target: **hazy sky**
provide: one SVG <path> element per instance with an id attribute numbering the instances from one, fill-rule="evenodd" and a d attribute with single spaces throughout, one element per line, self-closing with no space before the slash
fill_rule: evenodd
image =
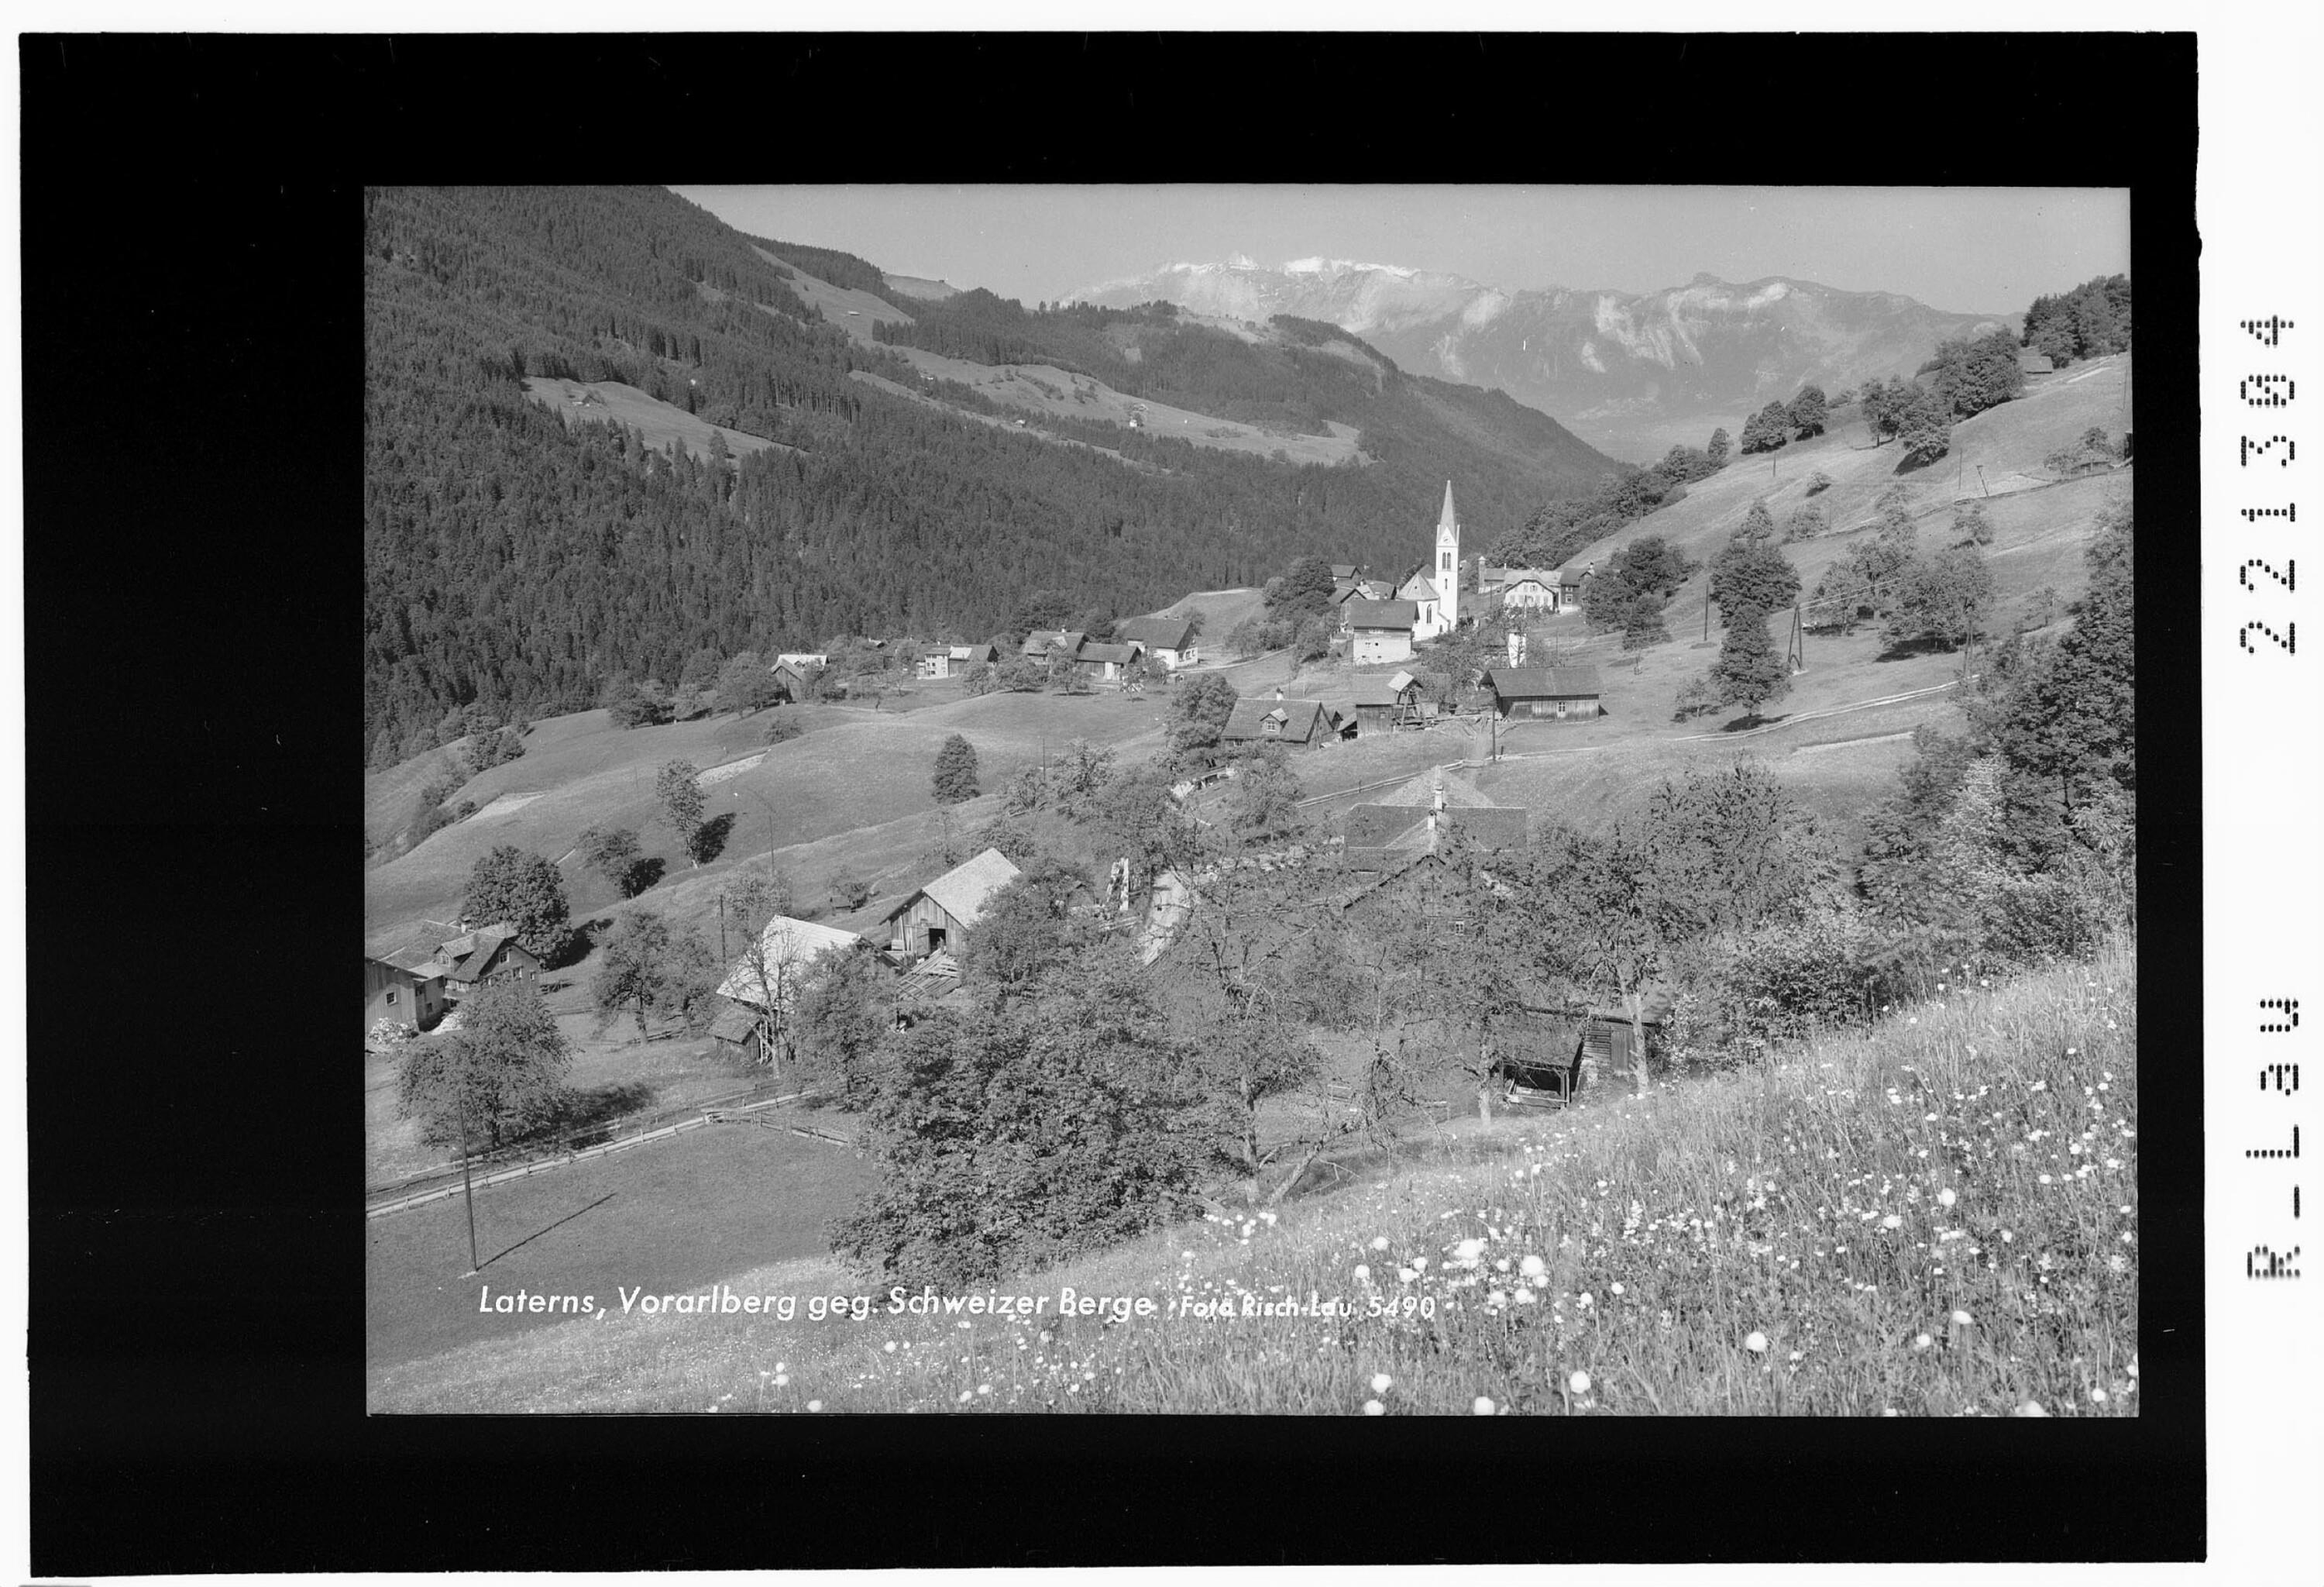
<path id="1" fill-rule="evenodd" d="M 678 187 L 675 190 L 748 233 L 853 252 L 893 273 L 936 277 L 1033 303 L 1178 261 L 1219 262 L 1238 252 L 1267 266 L 1313 254 L 1446 272 L 1510 291 L 1556 286 L 1645 291 L 1683 284 L 1700 271 L 1736 282 L 1780 274 L 1847 290 L 1896 291 L 1948 311 L 2021 312 L 2034 296 L 2129 268 L 2129 196 L 2125 189 L 1669 187 L 1124 186 L 901 186 Z"/>

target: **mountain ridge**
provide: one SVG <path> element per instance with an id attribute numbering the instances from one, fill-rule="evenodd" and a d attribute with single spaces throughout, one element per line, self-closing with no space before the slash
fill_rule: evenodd
<path id="1" fill-rule="evenodd" d="M 1559 286 L 1510 291 L 1447 272 L 1314 256 L 1268 268 L 1238 256 L 1218 264 L 1181 263 L 1088 289 L 1074 300 L 1109 307 L 1159 299 L 1190 309 L 1263 321 L 1278 313 L 1324 321 L 1362 337 L 1409 372 L 1501 389 L 1521 403 L 1551 414 L 1591 446 L 1643 464 L 1679 441 L 1701 445 L 1713 427 L 1736 430 L 1748 413 L 1812 382 L 1833 390 L 1914 371 L 1944 338 L 2017 327 L 2018 316 L 1937 309 L 1899 292 L 1848 290 L 1780 273 L 1738 282 L 1700 271 L 1685 284 L 1641 292 Z"/>

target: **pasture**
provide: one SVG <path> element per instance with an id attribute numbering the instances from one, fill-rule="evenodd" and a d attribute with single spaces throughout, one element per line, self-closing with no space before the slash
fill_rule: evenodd
<path id="1" fill-rule="evenodd" d="M 1274 1217 L 1203 1218 L 1001 1287 L 1045 1300 L 1032 1318 L 887 1314 L 886 1286 L 847 1277 L 826 1259 L 741 1258 L 724 1269 L 735 1290 L 864 1295 L 866 1320 L 614 1315 L 468 1340 L 439 1355 L 370 1375 L 373 1410 L 787 1411 L 1017 1410 L 1207 1413 L 2009 1415 L 2031 1404 L 2050 1416 L 2138 1414 L 2137 964 L 2117 951 L 1998 985 L 1971 965 L 1960 985 L 1859 1034 L 1804 1042 L 1743 1069 L 1556 1114 L 1466 1125 L 1355 1180 L 1287 1201 Z M 1152 1315 L 1056 1317 L 1056 1298 L 1068 1286 L 1079 1295 L 1148 1297 Z M 1256 1308 L 1313 1296 L 1354 1315 L 1263 1316 Z M 574 1269 L 544 1267 L 536 1280 L 561 1290 Z"/>
<path id="2" fill-rule="evenodd" d="M 569 424 L 613 421 L 637 430 L 649 448 L 665 451 L 673 441 L 681 445 L 698 460 L 707 460 L 713 432 L 723 436 L 731 455 L 737 458 L 768 449 L 798 452 L 797 448 L 728 428 L 711 425 L 682 408 L 659 401 L 635 388 L 618 382 L 586 383 L 547 377 L 529 377 L 523 382 L 528 397 L 558 413 Z M 576 401 L 586 394 L 595 401 Z"/>

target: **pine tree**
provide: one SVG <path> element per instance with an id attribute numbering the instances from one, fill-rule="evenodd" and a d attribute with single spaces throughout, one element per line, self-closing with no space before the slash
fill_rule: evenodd
<path id="1" fill-rule="evenodd" d="M 1755 718 L 1761 706 L 1789 692 L 1790 682 L 1784 659 L 1775 653 L 1770 636 L 1767 613 L 1761 607 L 1746 604 L 1729 612 L 1720 655 L 1711 673 L 1721 704 L 1739 704 Z"/>
<path id="2" fill-rule="evenodd" d="M 933 778 L 933 794 L 939 804 L 957 804 L 978 797 L 979 760 L 972 744 L 957 732 L 944 741 L 936 758 Z"/>
<path id="3" fill-rule="evenodd" d="M 664 763 L 657 776 L 657 793 L 664 816 L 696 866 L 700 864 L 698 847 L 704 826 L 703 815 L 705 800 L 697 781 L 697 769 L 690 762 L 681 760 Z"/>

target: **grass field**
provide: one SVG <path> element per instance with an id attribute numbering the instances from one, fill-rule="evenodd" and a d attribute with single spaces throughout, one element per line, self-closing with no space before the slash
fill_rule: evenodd
<path id="1" fill-rule="evenodd" d="M 477 1191 L 478 1248 L 486 1263 L 476 1278 L 461 1278 L 469 1266 L 465 1202 L 458 1195 L 366 1223 L 366 1338 L 374 1393 L 393 1383 L 396 1365 L 552 1324 L 545 1314 L 479 1313 L 480 1291 L 589 1295 L 617 1312 L 616 1287 L 677 1287 L 704 1284 L 738 1269 L 825 1255 L 823 1222 L 850 1205 L 868 1176 L 867 1166 L 849 1149 L 746 1123 L 724 1122 Z"/>
<path id="2" fill-rule="evenodd" d="M 1031 1318 L 887 1313 L 887 1294 L 809 1258 L 734 1259 L 724 1270 L 740 1293 L 863 1295 L 862 1319 L 619 1315 L 482 1338 L 370 1379 L 374 1410 L 1079 1410 L 1138 1412 L 1404 1413 L 2003 1415 L 2032 1403 L 2050 1416 L 2137 1413 L 2136 962 L 2116 952 L 1994 987 L 1980 974 L 1859 1037 L 1809 1043 L 1763 1066 L 1547 1117 L 1469 1126 L 1433 1154 L 1381 1164 L 1370 1177 L 1286 1203 L 1277 1218 L 1183 1224 L 1102 1255 L 1001 1287 L 1043 1301 Z M 1151 1315 L 1056 1317 L 1057 1296 L 1075 1294 L 1151 1301 Z M 535 1258 L 529 1281 L 549 1290 L 624 1281 Z M 1310 1298 L 1349 1304 L 1351 1316 L 1265 1315 L 1245 1309 Z M 448 1287 L 431 1305 L 448 1315 L 475 1300 Z"/>
<path id="3" fill-rule="evenodd" d="M 527 396 L 562 416 L 569 425 L 613 420 L 639 431 L 648 447 L 663 451 L 675 440 L 699 460 L 707 460 L 713 432 L 723 435 L 731 454 L 738 458 L 750 453 L 771 449 L 795 452 L 798 449 L 725 427 L 715 427 L 677 406 L 661 401 L 630 385 L 613 382 L 586 383 L 544 377 L 528 377 L 524 382 Z M 575 400 L 586 392 L 594 394 L 598 401 L 576 406 Z"/>

